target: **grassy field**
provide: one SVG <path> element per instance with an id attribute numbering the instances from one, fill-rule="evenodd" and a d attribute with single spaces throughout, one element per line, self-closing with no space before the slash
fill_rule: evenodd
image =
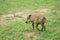
<path id="1" fill-rule="evenodd" d="M 35 29 L 35 31 L 32 30 L 32 27 L 30 23 L 28 24 L 25 23 L 25 20 L 23 20 L 19 22 L 14 22 L 16 23 L 12 25 L 11 23 L 11 25 L 1 26 L 0 27 L 0 40 L 60 40 L 60 14 L 54 15 L 52 14 L 48 15 L 50 14 L 45 14 L 46 18 L 47 18 L 45 26 L 46 26 L 46 31 L 44 32 L 39 31 Z M 42 28 L 40 27 L 39 27 L 40 29 Z M 40 26 L 40 25 L 39 24 L 39 26 Z"/>
<path id="2" fill-rule="evenodd" d="M 46 30 L 45 32 L 44 32 L 36 30 L 36 27 L 34 31 L 33 30 L 31 24 L 32 23 L 26 24 L 25 22 L 26 20 L 24 19 L 26 18 L 20 17 L 23 16 L 25 17 L 25 15 L 26 14 L 26 16 L 28 12 L 28 15 L 30 13 L 32 13 L 31 11 L 34 11 L 35 12 L 34 10 L 42 8 L 54 9 L 55 7 L 55 0 L 0 0 L 0 40 L 60 40 L 60 13 L 58 14 L 53 14 L 52 12 L 50 13 L 51 12 L 43 14 L 46 18 L 46 24 L 45 22 Z M 27 13 L 26 11 L 25 12 L 25 14 L 23 14 L 21 16 L 18 16 L 18 15 L 14 17 L 12 16 L 13 17 L 8 17 L 6 15 L 9 14 L 14 14 L 16 11 L 17 13 L 22 11 L 23 12 L 25 11 L 24 10 L 26 10 L 28 10 L 28 11 Z M 41 25 L 39 25 L 39 29 L 41 29 L 41 26 L 40 28 Z M 21 20 L 19 19 L 18 21 L 17 18 L 21 18 Z M 13 22 L 12 20 L 17 20 Z M 58 4 L 60 2 L 59 0 Z M 30 10 L 31 10 L 30 12 L 29 9 Z M 7 17 L 5 18 L 5 16 Z M 5 24 L 6 24 L 6 25 L 5 26 Z"/>
<path id="3" fill-rule="evenodd" d="M 56 2 L 54 1 L 56 0 L 48 0 L 50 1 L 46 0 L 0 0 L 0 14 L 4 14 L 13 13 L 19 11 L 27 10 L 30 9 L 28 10 L 35 9 L 39 8 L 37 9 L 42 8 L 47 8 L 51 9 L 56 7 L 54 6 Z"/>

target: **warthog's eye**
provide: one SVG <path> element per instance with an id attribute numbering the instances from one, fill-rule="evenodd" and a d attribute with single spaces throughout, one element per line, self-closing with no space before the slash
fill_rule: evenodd
<path id="1" fill-rule="evenodd" d="M 29 23 L 30 21 L 31 20 L 27 20 L 26 23 Z"/>

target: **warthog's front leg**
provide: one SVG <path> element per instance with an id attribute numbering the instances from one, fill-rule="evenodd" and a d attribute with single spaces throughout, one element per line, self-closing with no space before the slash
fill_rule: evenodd
<path id="1" fill-rule="evenodd" d="M 32 23 L 33 31 L 34 29 L 34 23 Z"/>
<path id="2" fill-rule="evenodd" d="M 38 27 L 38 24 L 36 24 L 37 31 L 38 29 L 40 31 Z"/>

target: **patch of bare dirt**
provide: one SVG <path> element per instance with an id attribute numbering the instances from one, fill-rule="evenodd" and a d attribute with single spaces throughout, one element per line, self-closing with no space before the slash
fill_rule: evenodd
<path id="1" fill-rule="evenodd" d="M 23 35 L 24 35 L 26 39 L 36 38 L 40 38 L 40 34 L 33 32 L 35 31 L 30 31 L 28 30 L 24 32 L 23 31 Z"/>
<path id="2" fill-rule="evenodd" d="M 25 10 L 23 11 L 10 14 L 2 15 L 0 17 L 0 25 L 7 25 L 9 23 L 20 21 L 24 19 L 25 21 L 26 19 L 29 14 L 36 13 L 41 13 L 41 14 L 49 12 L 49 9 L 47 8 L 42 8 L 40 9 L 36 9 L 35 11 L 35 8 L 32 12 L 32 10 Z"/>

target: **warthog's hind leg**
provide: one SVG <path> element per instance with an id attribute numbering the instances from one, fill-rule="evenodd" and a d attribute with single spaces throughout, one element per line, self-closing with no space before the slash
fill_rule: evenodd
<path id="1" fill-rule="evenodd" d="M 41 25 L 42 25 L 42 29 L 40 30 L 45 31 L 45 27 L 43 22 Z"/>

